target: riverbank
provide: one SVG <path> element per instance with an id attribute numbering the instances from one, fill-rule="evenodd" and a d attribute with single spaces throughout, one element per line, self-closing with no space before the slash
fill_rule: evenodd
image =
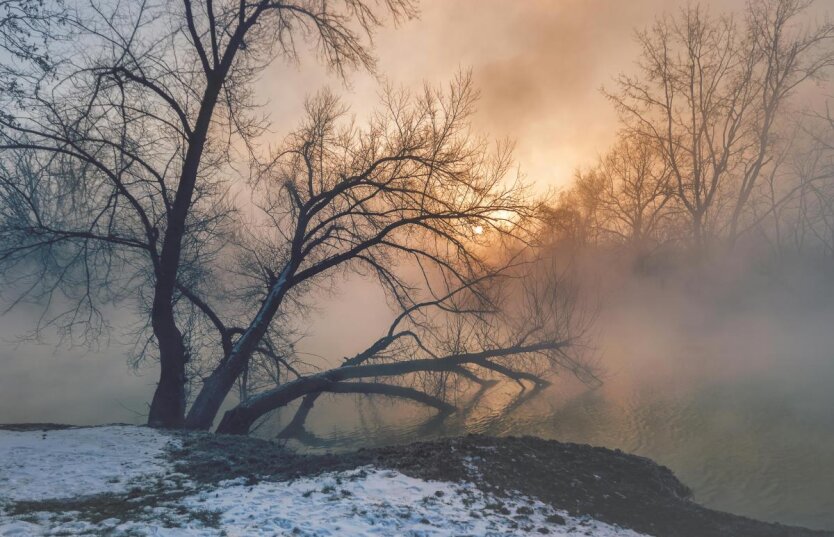
<path id="1" fill-rule="evenodd" d="M 764 523 L 702 508 L 689 500 L 689 491 L 669 470 L 649 460 L 606 449 L 531 438 L 499 438 L 471 436 L 334 455 L 301 455 L 264 440 L 197 433 L 163 432 L 128 426 L 73 428 L 18 426 L 0 429 L 0 536 L 23 535 L 240 535 L 529 535 L 533 534 L 638 537 L 642 535 L 694 537 L 727 536 L 820 536 L 833 534 Z"/>

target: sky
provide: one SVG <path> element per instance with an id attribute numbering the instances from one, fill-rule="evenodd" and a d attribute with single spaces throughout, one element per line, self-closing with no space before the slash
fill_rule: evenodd
<path id="1" fill-rule="evenodd" d="M 657 16 L 679 10 L 689 2 L 701 4 L 714 13 L 734 11 L 740 16 L 747 0 L 453 0 L 421 0 L 419 18 L 379 29 L 375 37 L 376 75 L 356 71 L 341 81 L 307 55 L 298 64 L 275 61 L 257 83 L 256 93 L 271 118 L 276 143 L 301 120 L 304 98 L 327 86 L 341 95 L 360 119 L 374 108 L 382 81 L 405 87 L 446 84 L 460 71 L 470 70 L 481 96 L 473 127 L 490 138 L 515 140 L 518 168 L 541 191 L 568 187 L 576 167 L 588 166 L 615 141 L 617 124 L 615 112 L 600 90 L 613 87 L 616 74 L 631 71 L 639 53 L 634 31 L 649 26 Z M 634 303 L 651 307 L 644 317 L 628 303 L 609 324 L 618 328 L 599 344 L 611 376 L 631 369 L 635 377 L 645 378 L 648 371 L 676 391 L 685 380 L 666 371 L 662 365 L 696 380 L 706 357 L 719 363 L 721 375 L 736 366 L 755 382 L 759 371 L 772 370 L 787 379 L 785 391 L 810 394 L 810 398 L 785 398 L 804 408 L 778 407 L 776 415 L 785 423 L 808 427 L 795 434 L 774 428 L 784 438 L 757 453 L 758 460 L 770 453 L 781 467 L 784 445 L 815 433 L 812 426 L 820 422 L 830 425 L 829 413 L 818 419 L 805 419 L 829 408 L 831 332 L 825 329 L 834 313 L 788 321 L 771 315 L 771 304 L 733 324 L 706 307 L 692 306 L 689 296 L 670 294 L 665 287 L 648 298 L 641 286 L 634 291 Z M 14 339 L 30 328 L 39 311 L 31 307 L 0 318 L 0 423 L 45 421 L 81 424 L 116 422 L 143 423 L 159 371 L 153 362 L 132 373 L 125 357 L 131 339 L 119 332 L 119 323 L 130 319 L 124 311 L 108 312 L 117 325 L 111 339 L 92 349 L 57 344 L 53 337 L 40 344 Z M 305 320 L 310 336 L 299 345 L 302 351 L 334 361 L 353 354 L 378 337 L 392 318 L 381 292 L 369 282 L 348 281 L 339 286 L 339 293 L 320 297 L 320 306 Z M 834 10 L 834 0 L 817 0 L 813 17 L 821 18 L 826 10 Z M 697 484 L 702 467 L 683 468 L 688 481 Z M 782 370 L 765 361 L 774 356 L 786 362 Z M 614 390 L 630 385 L 630 376 L 621 382 L 609 381 Z M 805 379 L 818 379 L 821 387 L 808 389 Z M 683 455 L 697 449 L 699 443 L 688 441 Z M 768 490 L 742 491 L 754 499 Z M 817 442 L 825 449 L 830 435 Z M 723 505 L 744 508 L 743 501 Z M 751 373 L 757 360 L 765 364 Z M 794 472 L 800 482 L 806 474 Z M 712 474 L 725 468 L 716 464 Z M 814 472 L 813 464 L 801 469 Z"/>
<path id="2" fill-rule="evenodd" d="M 353 72 L 344 84 L 307 60 L 292 66 L 280 61 L 271 67 L 259 84 L 258 93 L 270 101 L 267 107 L 278 134 L 297 123 L 304 96 L 325 85 L 340 92 L 358 116 L 374 106 L 381 78 L 397 86 L 414 87 L 426 82 L 437 85 L 446 84 L 458 71 L 471 69 L 481 96 L 474 126 L 482 133 L 496 139 L 509 138 L 516 142 L 516 159 L 522 173 L 541 190 L 565 187 L 577 167 L 588 165 L 612 144 L 617 130 L 615 112 L 601 92 L 603 86 L 611 88 L 614 76 L 631 68 L 639 50 L 634 39 L 635 28 L 644 28 L 663 12 L 674 12 L 687 4 L 684 0 L 423 0 L 419 18 L 380 30 L 375 39 L 378 62 L 377 77 Z M 743 0 L 708 0 L 702 3 L 715 13 L 744 7 Z"/>
<path id="3" fill-rule="evenodd" d="M 651 24 L 656 15 L 685 6 L 685 0 L 423 0 L 420 18 L 383 28 L 376 34 L 377 76 L 355 71 L 343 82 L 306 57 L 298 64 L 275 62 L 258 83 L 257 94 L 266 104 L 276 138 L 293 129 L 300 119 L 304 97 L 327 85 L 341 93 L 359 117 L 374 107 L 382 78 L 396 85 L 445 84 L 461 70 L 471 69 L 481 97 L 474 127 L 491 137 L 515 139 L 517 146 L 516 158 L 521 171 L 542 190 L 567 186 L 576 167 L 589 164 L 612 143 L 616 132 L 616 116 L 600 91 L 619 72 L 628 70 L 638 54 L 633 31 Z M 0 378 L 0 421 L 58 421 L 80 423 L 141 420 L 157 377 L 153 364 L 134 375 L 128 371 L 125 356 L 127 338 L 117 332 L 97 349 L 56 347 L 53 340 L 44 344 L 14 343 L 38 313 L 33 309 L 0 318 L 0 360 L 5 372 Z M 309 320 L 312 337 L 305 343 L 307 352 L 338 358 L 359 350 L 391 320 L 380 291 L 364 286 L 349 285 Z M 705 0 L 701 2 L 714 11 L 743 7 L 743 0 Z"/>

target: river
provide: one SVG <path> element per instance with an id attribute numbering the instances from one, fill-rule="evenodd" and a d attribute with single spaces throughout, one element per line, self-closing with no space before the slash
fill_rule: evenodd
<path id="1" fill-rule="evenodd" d="M 475 405 L 439 422 L 426 410 L 407 404 L 339 396 L 321 398 L 307 423 L 316 434 L 298 447 L 315 450 L 341 450 L 467 433 L 503 435 L 534 435 L 563 441 L 599 445 L 649 457 L 671 468 L 693 491 L 695 500 L 709 507 L 774 522 L 834 531 L 834 316 L 826 311 L 810 311 L 807 303 L 798 309 L 777 309 L 769 302 L 706 309 L 687 295 L 641 292 L 639 302 L 629 299 L 627 307 L 610 308 L 602 315 L 595 356 L 606 380 L 601 388 L 590 389 L 570 377 L 557 377 L 554 385 L 538 393 L 522 392 L 515 383 L 502 383 L 483 393 Z M 270 437 L 293 413 L 287 409 L 260 433 Z M 470 394 L 462 402 L 471 404 Z"/>

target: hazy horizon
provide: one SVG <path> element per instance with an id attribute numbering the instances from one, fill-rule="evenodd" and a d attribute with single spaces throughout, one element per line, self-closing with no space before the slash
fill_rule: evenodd
<path id="1" fill-rule="evenodd" d="M 708 428 L 716 445 L 737 426 L 750 434 L 722 459 L 718 448 L 704 456 L 718 468 L 730 468 L 749 455 L 749 470 L 797 491 L 797 480 L 785 479 L 781 461 L 799 457 L 834 461 L 834 431 L 822 408 L 831 401 L 822 390 L 829 380 L 834 384 L 832 336 L 825 326 L 834 320 L 828 251 L 807 258 L 776 255 L 765 260 L 741 249 L 725 256 L 723 250 L 700 266 L 702 250 L 666 252 L 662 247 L 676 242 L 662 238 L 645 259 L 657 253 L 658 264 L 647 269 L 626 254 L 603 244 L 600 257 L 575 263 L 581 291 L 601 305 L 592 350 L 609 385 L 578 406 L 554 389 L 515 424 L 498 419 L 503 392 L 485 408 L 483 421 L 463 419 L 444 432 L 530 433 L 629 449 L 684 472 L 713 507 L 728 506 L 765 519 L 771 502 L 786 502 L 770 519 L 830 528 L 834 521 L 818 503 L 803 507 L 762 486 L 760 480 L 743 481 L 750 499 L 728 489 L 720 476 L 704 474 L 696 427 Z M 425 83 L 445 87 L 460 71 L 470 71 L 480 96 L 471 126 L 490 140 L 510 139 L 515 142 L 514 164 L 539 193 L 571 190 L 576 170 L 590 168 L 617 141 L 620 124 L 616 110 L 600 90 L 613 87 L 617 74 L 632 72 L 640 51 L 634 31 L 650 26 L 657 17 L 697 3 L 689 0 L 532 0 L 518 3 L 495 0 L 424 0 L 417 19 L 382 26 L 374 38 L 377 76 L 361 71 L 349 72 L 346 80 L 338 79 L 306 51 L 297 65 L 279 58 L 257 79 L 254 96 L 273 123 L 262 143 L 275 146 L 304 119 L 304 99 L 329 86 L 360 120 L 376 109 L 383 84 L 414 89 Z M 92 347 L 73 346 L 47 327 L 42 341 L 21 340 L 40 317 L 39 305 L 23 304 L 5 315 L 0 326 L 0 423 L 49 422 L 88 425 L 118 422 L 144 424 L 160 371 L 153 359 L 135 369 L 129 367 L 130 331 L 139 318 L 131 299 L 102 308 L 114 329 Z M 331 367 L 364 348 L 386 331 L 394 313 L 378 282 L 352 273 L 335 277 L 334 290 L 310 291 L 310 311 L 291 322 L 307 333 L 294 350 Z M 409 436 L 387 435 L 394 410 L 374 427 L 354 415 L 352 404 L 322 403 L 333 412 L 310 420 L 323 425 L 333 442 L 365 440 L 363 431 L 398 440 Z M 825 111 L 829 87 L 822 82 L 803 86 L 792 111 L 810 107 Z M 745 0 L 702 0 L 713 14 L 732 12 L 742 19 Z M 819 0 L 806 17 L 808 21 L 823 21 L 834 6 Z M 820 495 L 832 492 L 808 464 L 794 471 L 797 476 L 817 478 Z M 770 248 L 765 223 L 755 247 Z M 678 209 L 670 234 L 684 234 Z M 784 445 L 757 448 L 784 433 Z M 778 413 L 770 429 L 767 416 L 752 415 L 759 411 Z M 796 440 L 796 434 L 808 434 L 813 449 Z M 709 404 L 714 393 L 729 409 Z M 601 430 L 614 422 L 612 415 L 621 419 L 620 428 Z M 676 413 L 653 412 L 667 403 Z M 671 440 L 661 433 L 675 426 Z"/>

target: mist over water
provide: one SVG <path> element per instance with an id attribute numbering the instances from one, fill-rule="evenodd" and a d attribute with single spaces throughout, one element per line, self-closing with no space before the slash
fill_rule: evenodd
<path id="1" fill-rule="evenodd" d="M 41 311 L 37 305 L 28 304 L 17 310 L 15 315 L 5 315 L 0 322 L 0 362 L 2 369 L 0 376 L 0 423 L 22 423 L 45 422 L 90 425 L 109 423 L 145 424 L 147 417 L 147 409 L 157 378 L 156 364 L 149 362 L 132 369 L 127 362 L 132 341 L 124 332 L 136 320 L 127 309 L 108 309 L 104 312 L 115 327 L 92 345 L 83 345 L 60 339 L 54 328 L 45 327 L 38 338 L 34 338 L 33 329 Z"/>
<path id="2" fill-rule="evenodd" d="M 520 391 L 516 384 L 505 382 L 478 394 L 467 394 L 457 401 L 462 410 L 441 422 L 432 411 L 412 404 L 343 395 L 322 395 L 306 422 L 311 435 L 290 445 L 302 450 L 335 451 L 470 433 L 497 435 L 534 435 L 563 441 L 605 446 L 648 457 L 671 468 L 694 493 L 695 500 L 709 507 L 766 520 L 834 530 L 834 483 L 829 472 L 834 466 L 834 313 L 831 284 L 818 271 L 796 266 L 778 269 L 748 261 L 724 262 L 694 269 L 636 271 L 607 257 L 578 264 L 587 300 L 600 303 L 591 339 L 605 384 L 594 390 L 567 376 L 556 378 L 552 386 L 538 393 Z M 0 382 L 0 422 L 41 421 L 92 424 L 116 422 L 143 423 L 157 374 L 152 366 L 130 374 L 119 338 L 95 351 L 82 348 L 56 350 L 52 344 L 12 344 L 10 335 L 22 333 L 24 327 L 8 322 L 2 327 L 6 342 L 0 354 L 5 370 Z M 331 358 L 333 362 L 376 337 L 389 315 L 383 296 L 370 285 L 351 280 L 342 293 L 327 296 L 310 318 L 311 332 L 328 334 L 302 341 L 302 351 Z M 294 414 L 295 405 L 274 414 L 255 434 L 272 439 Z"/>
<path id="3" fill-rule="evenodd" d="M 600 294 L 601 309 L 594 328 L 596 352 L 605 382 L 596 390 L 565 376 L 540 393 L 521 393 L 515 383 L 503 383 L 486 391 L 475 408 L 467 408 L 444 421 L 432 420 L 433 414 L 414 405 L 340 396 L 322 397 L 308 419 L 307 429 L 316 435 L 291 443 L 300 449 L 342 450 L 458 434 L 529 435 L 614 448 L 649 457 L 671 468 L 694 493 L 695 500 L 709 507 L 766 520 L 821 529 L 834 529 L 834 483 L 829 474 L 834 465 L 834 340 L 834 309 L 830 307 L 831 289 L 808 269 L 778 272 L 745 261 L 663 276 L 628 275 L 586 264 L 581 272 Z M 259 436 L 271 437 L 292 417 L 294 409 L 288 407 L 260 429 Z"/>
<path id="4" fill-rule="evenodd" d="M 504 381 L 481 392 L 461 394 L 455 403 L 461 409 L 444 420 L 417 405 L 378 398 L 323 394 L 307 421 L 308 434 L 290 444 L 301 450 L 349 450 L 475 432 L 489 435 L 533 435 L 562 441 L 594 444 L 649 457 L 671 468 L 692 489 L 696 502 L 724 511 L 787 524 L 834 530 L 834 280 L 830 260 L 791 259 L 789 252 L 834 253 L 832 169 L 834 168 L 830 134 L 824 139 L 825 185 L 818 205 L 788 203 L 779 208 L 773 199 L 780 189 L 810 196 L 817 186 L 802 167 L 819 141 L 815 125 L 805 110 L 827 111 L 831 80 L 816 80 L 801 89 L 785 110 L 785 124 L 801 117 L 814 126 L 798 137 L 784 174 L 771 175 L 770 193 L 761 181 L 752 202 L 740 205 L 755 222 L 748 235 L 789 243 L 772 255 L 756 256 L 739 244 L 734 254 L 708 257 L 684 254 L 703 245 L 688 235 L 690 222 L 678 199 L 663 188 L 658 214 L 665 214 L 650 243 L 680 245 L 678 252 L 659 252 L 648 264 L 605 249 L 623 246 L 614 193 L 628 201 L 629 191 L 570 182 L 575 167 L 604 169 L 592 162 L 619 138 L 616 110 L 597 89 L 616 87 L 615 74 L 637 72 L 633 65 L 640 48 L 632 37 L 664 10 L 673 15 L 688 3 L 683 1 L 563 0 L 557 9 L 552 2 L 428 2 L 421 18 L 379 31 L 379 74 L 394 85 L 440 84 L 470 66 L 481 96 L 473 127 L 492 138 L 517 140 L 516 160 L 537 193 L 562 185 L 573 196 L 550 200 L 562 209 L 563 224 L 588 227 L 568 240 L 582 236 L 591 252 L 571 253 L 583 300 L 600 310 L 587 339 L 604 383 L 593 389 L 564 373 L 540 393 Z M 127 303 L 107 315 L 115 326 L 112 339 L 92 348 L 56 345 L 51 333 L 43 344 L 14 344 L 14 337 L 29 332 L 41 311 L 37 307 L 19 309 L 0 320 L 0 422 L 144 423 L 158 376 L 154 355 L 134 372 L 127 365 L 130 337 L 120 337 L 122 328 L 142 323 Z M 387 331 L 393 314 L 379 285 L 351 274 L 311 293 L 309 314 L 292 320 L 306 336 L 296 347 L 305 372 L 336 366 Z M 325 85 L 334 85 L 361 119 L 376 105 L 381 79 L 358 72 L 347 81 L 335 79 L 325 66 L 275 62 L 257 82 L 256 94 L 270 99 L 263 109 L 276 117 L 275 140 L 294 127 L 304 108 L 304 97 Z M 716 244 L 728 238 L 724 235 L 738 177 L 727 176 L 714 209 Z M 255 433 L 272 439 L 292 417 L 298 402 L 273 414 Z M 716 0 L 701 3 L 715 14 L 732 11 L 741 19 L 746 2 Z M 826 2 L 817 2 L 802 21 L 825 21 Z M 781 127 L 779 139 L 793 137 L 794 124 Z M 797 245 L 779 234 L 807 234 Z"/>

